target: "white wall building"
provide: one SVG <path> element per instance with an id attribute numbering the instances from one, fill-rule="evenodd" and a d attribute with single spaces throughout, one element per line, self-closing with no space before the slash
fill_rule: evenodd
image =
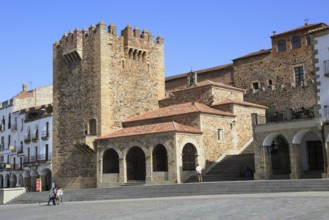
<path id="1" fill-rule="evenodd" d="M 34 192 L 36 185 L 36 178 L 40 177 L 42 189 L 45 190 L 51 185 L 51 166 L 52 144 L 52 85 L 39 88 L 29 91 L 26 90 L 26 86 L 24 83 L 22 92 L 13 98 L 0 104 L 0 188 L 14 187 L 18 185 L 27 187 Z"/>

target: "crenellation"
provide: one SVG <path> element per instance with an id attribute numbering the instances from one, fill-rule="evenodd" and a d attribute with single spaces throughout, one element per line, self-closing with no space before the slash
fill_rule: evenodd
<path id="1" fill-rule="evenodd" d="M 159 44 L 164 44 L 164 40 L 162 36 L 158 36 L 156 39 L 156 42 Z"/>
<path id="2" fill-rule="evenodd" d="M 137 27 L 135 27 L 133 31 L 133 35 L 136 39 L 140 38 L 140 29 Z"/>
<path id="3" fill-rule="evenodd" d="M 115 24 L 111 23 L 108 27 L 108 32 L 113 35 L 116 36 L 117 34 L 117 28 Z"/>

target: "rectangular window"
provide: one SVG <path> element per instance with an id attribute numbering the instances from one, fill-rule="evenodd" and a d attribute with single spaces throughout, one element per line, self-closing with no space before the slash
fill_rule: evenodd
<path id="1" fill-rule="evenodd" d="M 220 141 L 224 139 L 223 129 L 218 129 L 217 134 L 218 141 L 219 139 Z"/>
<path id="2" fill-rule="evenodd" d="M 257 113 L 251 113 L 252 125 L 257 125 L 258 123 L 258 117 Z"/>
<path id="3" fill-rule="evenodd" d="M 297 83 L 303 83 L 304 81 L 304 73 L 303 66 L 297 66 L 299 67 L 294 67 L 295 81 Z"/>
<path id="4" fill-rule="evenodd" d="M 253 81 L 252 86 L 254 90 L 258 90 L 259 88 L 259 83 L 258 82 L 254 82 Z"/>
<path id="5" fill-rule="evenodd" d="M 329 74 L 329 60 L 325 60 L 327 61 L 324 61 L 324 74 Z"/>

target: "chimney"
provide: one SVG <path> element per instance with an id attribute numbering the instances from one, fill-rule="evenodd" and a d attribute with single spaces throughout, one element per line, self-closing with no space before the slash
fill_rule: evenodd
<path id="1" fill-rule="evenodd" d="M 27 85 L 28 84 L 24 83 L 22 85 L 22 92 L 26 92 L 27 90 Z"/>

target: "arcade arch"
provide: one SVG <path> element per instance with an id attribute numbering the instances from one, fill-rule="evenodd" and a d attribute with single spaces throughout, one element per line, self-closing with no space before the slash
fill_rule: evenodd
<path id="1" fill-rule="evenodd" d="M 143 150 L 139 147 L 135 146 L 131 148 L 130 148 L 126 156 L 127 170 L 127 180 L 141 180 L 145 181 L 146 173 L 145 154 Z"/>

